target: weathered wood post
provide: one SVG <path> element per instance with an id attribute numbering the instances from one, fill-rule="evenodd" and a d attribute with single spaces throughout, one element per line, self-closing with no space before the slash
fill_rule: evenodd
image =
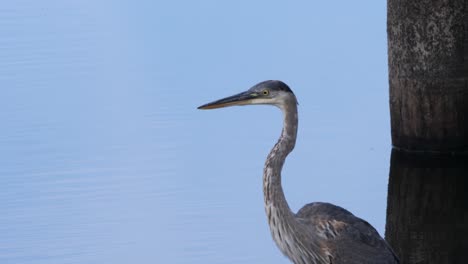
<path id="1" fill-rule="evenodd" d="M 468 152 L 468 0 L 387 0 L 387 20 L 390 104 L 392 143 L 395 148 L 392 153 L 388 195 L 386 238 L 405 264 L 414 263 L 468 263 L 468 160 L 466 156 Z"/>
<path id="2" fill-rule="evenodd" d="M 468 151 L 468 0 L 388 0 L 387 9 L 388 58 L 389 66 L 390 102 L 392 142 L 395 147 L 407 150 L 430 151 Z"/>

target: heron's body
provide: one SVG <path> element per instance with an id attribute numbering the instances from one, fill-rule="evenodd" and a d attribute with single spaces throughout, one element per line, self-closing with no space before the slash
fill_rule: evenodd
<path id="1" fill-rule="evenodd" d="M 400 262 L 386 242 L 370 224 L 342 208 L 328 203 L 312 203 L 305 206 L 296 214 L 291 211 L 285 198 L 281 184 L 281 171 L 287 155 L 293 150 L 296 140 L 298 124 L 297 101 L 295 96 L 285 83 L 278 81 L 267 81 L 258 84 L 246 92 L 201 106 L 200 109 L 208 109 L 234 105 L 261 104 L 270 104 L 275 105 L 283 111 L 283 129 L 280 137 L 266 159 L 263 176 L 263 186 L 265 209 L 272 236 L 280 250 L 293 262 L 297 264 L 367 264 L 393 264 Z"/>

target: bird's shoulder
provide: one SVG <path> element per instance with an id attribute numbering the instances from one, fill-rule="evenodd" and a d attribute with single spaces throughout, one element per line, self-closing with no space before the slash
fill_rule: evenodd
<path id="1" fill-rule="evenodd" d="M 304 206 L 297 212 L 296 217 L 318 217 L 327 219 L 334 218 L 345 220 L 350 216 L 355 217 L 352 213 L 345 209 L 339 206 L 330 203 L 322 202 L 314 202 L 308 204 Z"/>
<path id="2" fill-rule="evenodd" d="M 384 260 L 383 262 L 373 262 L 372 258 L 370 263 L 399 263 L 397 257 L 384 239 L 379 234 L 374 227 L 364 220 L 355 216 L 347 210 L 341 207 L 329 203 L 315 202 L 306 205 L 297 212 L 296 216 L 298 220 L 314 232 L 321 240 L 324 247 L 328 248 L 332 252 L 333 258 L 337 260 L 335 263 L 340 263 L 340 259 L 346 263 L 368 263 L 369 259 L 365 260 L 365 258 L 361 259 L 364 256 L 372 256 Z M 353 258 L 358 262 L 354 262 L 350 259 L 343 258 Z"/>
<path id="3" fill-rule="evenodd" d="M 323 238 L 333 238 L 338 236 L 345 231 L 360 231 L 371 236 L 376 235 L 380 237 L 375 229 L 367 222 L 355 216 L 347 210 L 341 207 L 329 203 L 319 202 L 315 202 L 306 205 L 299 210 L 296 215 L 299 221 L 312 227 L 314 227 Z"/>

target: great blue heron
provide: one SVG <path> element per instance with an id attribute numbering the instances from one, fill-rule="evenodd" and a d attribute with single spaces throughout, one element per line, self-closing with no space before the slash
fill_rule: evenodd
<path id="1" fill-rule="evenodd" d="M 295 214 L 291 211 L 285 198 L 281 184 L 281 171 L 287 155 L 292 151 L 295 145 L 298 125 L 297 100 L 291 89 L 284 82 L 271 80 L 262 82 L 244 92 L 200 106 L 199 109 L 210 109 L 238 105 L 264 104 L 277 106 L 282 110 L 284 117 L 283 129 L 280 138 L 267 157 L 264 168 L 263 179 L 264 205 L 272 237 L 283 254 L 296 264 L 323 264 L 327 263 L 340 264 L 344 263 L 349 264 L 394 264 L 400 262 L 387 243 L 369 223 L 355 216 L 348 211 L 340 207 L 329 203 L 315 202 L 306 205 Z"/>

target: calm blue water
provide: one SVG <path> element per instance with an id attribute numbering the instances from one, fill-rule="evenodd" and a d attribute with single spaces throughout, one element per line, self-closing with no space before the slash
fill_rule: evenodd
<path id="1" fill-rule="evenodd" d="M 224 3 L 216 1 L 174 1 L 167 3 L 148 1 L 31 1 L 5 1 L 0 9 L 0 263 L 288 263 L 272 242 L 264 214 L 261 180 L 264 159 L 279 135 L 281 127 L 281 112 L 271 107 L 242 107 L 208 111 L 195 110 L 198 105 L 244 90 L 264 79 L 282 79 L 292 87 L 299 99 L 300 123 L 299 140 L 284 169 L 284 185 L 286 196 L 294 210 L 311 201 L 328 201 L 342 206 L 370 222 L 383 234 L 384 229 L 390 147 L 387 89 L 385 17 L 385 4 L 366 1 L 323 4 L 302 2 L 291 5 L 272 1 Z"/>

